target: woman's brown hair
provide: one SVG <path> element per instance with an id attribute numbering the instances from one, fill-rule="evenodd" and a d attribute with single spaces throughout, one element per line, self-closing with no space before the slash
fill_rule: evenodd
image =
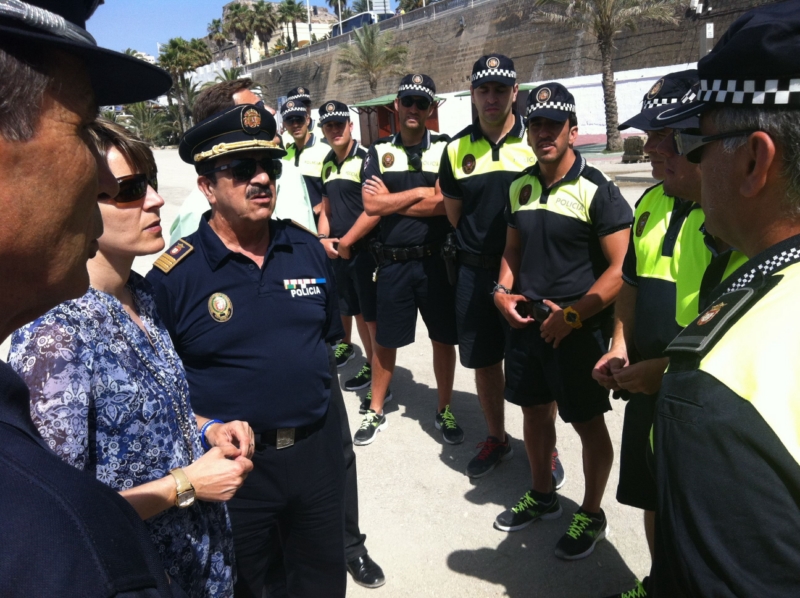
<path id="1" fill-rule="evenodd" d="M 136 172 L 144 173 L 150 177 L 156 176 L 157 168 L 152 151 L 149 146 L 126 128 L 105 118 L 99 117 L 90 127 L 90 132 L 97 148 L 100 153 L 105 155 L 111 146 L 115 147 L 126 159 Z"/>

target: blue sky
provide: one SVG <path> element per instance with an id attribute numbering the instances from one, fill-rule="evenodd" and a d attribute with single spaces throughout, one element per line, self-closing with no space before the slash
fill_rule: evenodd
<path id="1" fill-rule="evenodd" d="M 87 24 L 88 31 L 97 39 L 100 46 L 119 51 L 131 48 L 153 55 L 157 55 L 157 42 L 165 43 L 171 38 L 180 36 L 186 39 L 205 36 L 207 32 L 207 26 L 214 18 L 221 18 L 222 8 L 229 0 L 105 0 Z M 312 0 L 311 5 L 325 6 L 324 0 Z"/>

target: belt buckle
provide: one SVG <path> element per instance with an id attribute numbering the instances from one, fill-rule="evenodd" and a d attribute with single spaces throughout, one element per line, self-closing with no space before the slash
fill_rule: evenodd
<path id="1" fill-rule="evenodd" d="M 278 450 L 290 447 L 295 443 L 295 428 L 286 428 L 282 429 L 278 429 L 276 437 L 276 449 Z"/>

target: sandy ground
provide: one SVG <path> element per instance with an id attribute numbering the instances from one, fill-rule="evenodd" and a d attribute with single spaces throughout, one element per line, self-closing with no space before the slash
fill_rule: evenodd
<path id="1" fill-rule="evenodd" d="M 514 503 L 530 486 L 530 474 L 522 440 L 522 419 L 520 409 L 507 404 L 506 420 L 515 455 L 487 477 L 474 482 L 464 475 L 464 468 L 487 433 L 476 395 L 472 372 L 457 366 L 452 407 L 465 433 L 465 443 L 455 446 L 445 445 L 434 427 L 436 388 L 432 367 L 432 353 L 423 322 L 418 320 L 417 342 L 398 351 L 397 367 L 391 387 L 396 400 L 387 404 L 389 426 L 372 445 L 356 448 L 360 489 L 361 527 L 371 556 L 384 568 L 388 583 L 376 591 L 362 588 L 349 581 L 349 596 L 417 597 L 428 596 L 451 598 L 508 596 L 512 598 L 598 598 L 630 588 L 636 576 L 646 575 L 650 563 L 639 511 L 618 504 L 614 498 L 617 484 L 618 458 L 615 463 L 603 503 L 610 525 L 610 539 L 599 543 L 592 556 L 577 562 L 563 562 L 553 555 L 554 545 L 565 531 L 583 496 L 580 441 L 570 426 L 558 423 L 558 446 L 568 479 L 560 492 L 564 515 L 558 520 L 537 523 L 519 532 L 508 534 L 492 529 L 494 516 Z M 156 150 L 161 191 L 166 203 L 161 213 L 165 234 L 194 183 L 194 170 L 180 161 L 175 150 Z M 617 455 L 625 404 L 613 400 L 613 410 L 606 417 Z M 360 422 L 357 393 L 344 393 L 353 431 Z M 340 370 L 342 381 L 354 375 L 364 362 L 360 355 Z M 645 188 L 628 184 L 620 189 L 632 205 Z M 135 270 L 146 274 L 156 256 L 136 259 Z M 642 164 L 624 171 L 649 173 L 649 165 Z M 0 349 L 0 356 L 7 357 L 7 342 Z"/>

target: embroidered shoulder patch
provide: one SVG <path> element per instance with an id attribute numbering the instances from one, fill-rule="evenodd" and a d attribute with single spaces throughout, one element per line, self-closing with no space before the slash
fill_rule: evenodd
<path id="1" fill-rule="evenodd" d="M 179 239 L 176 243 L 165 252 L 154 262 L 154 266 L 167 274 L 180 262 L 194 251 L 194 247 L 183 239 Z"/>

